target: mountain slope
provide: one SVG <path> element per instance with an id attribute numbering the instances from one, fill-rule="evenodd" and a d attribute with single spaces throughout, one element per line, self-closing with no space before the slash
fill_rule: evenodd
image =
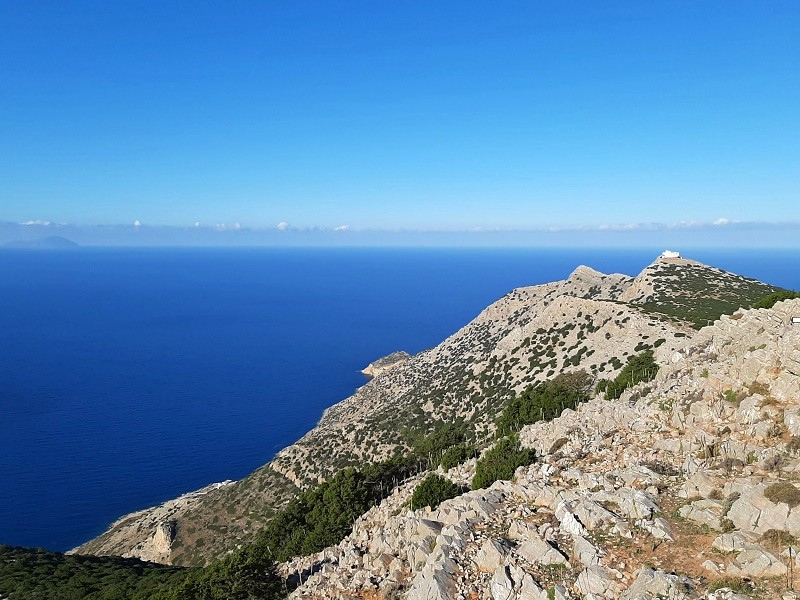
<path id="1" fill-rule="evenodd" d="M 629 356 L 655 347 L 660 357 L 670 356 L 696 333 L 686 321 L 663 316 L 677 311 L 675 299 L 691 299 L 696 279 L 739 282 L 738 277 L 689 261 L 669 262 L 657 261 L 635 279 L 624 275 L 604 275 L 587 267 L 578 267 L 567 280 L 513 290 L 439 345 L 406 360 L 375 377 L 352 396 L 327 410 L 317 426 L 296 443 L 279 452 L 274 460 L 241 481 L 209 490 L 191 501 L 158 507 L 120 519 L 108 532 L 75 550 L 82 553 L 118 554 L 177 564 L 202 563 L 251 538 L 269 516 L 301 488 L 316 484 L 343 467 L 384 459 L 407 447 L 410 438 L 431 431 L 443 423 L 465 423 L 478 441 L 491 439 L 496 418 L 506 400 L 535 382 L 545 380 L 562 371 L 585 369 L 598 378 L 614 377 Z M 737 301 L 735 291 L 726 296 L 729 305 L 749 303 L 749 296 Z M 661 314 L 654 313 L 653 304 L 662 309 Z M 767 292 L 776 289 L 759 283 Z"/>

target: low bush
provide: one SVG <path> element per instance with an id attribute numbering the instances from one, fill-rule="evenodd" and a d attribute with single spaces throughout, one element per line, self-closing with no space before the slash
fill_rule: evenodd
<path id="1" fill-rule="evenodd" d="M 433 473 L 431 473 L 417 486 L 413 493 L 411 501 L 412 505 L 412 509 L 419 509 L 427 506 L 433 509 L 437 508 L 442 501 L 458 496 L 461 492 L 460 488 L 450 480 Z"/>
<path id="2" fill-rule="evenodd" d="M 491 485 L 495 480 L 511 480 L 515 471 L 519 466 L 528 465 L 535 461 L 535 451 L 521 447 L 518 436 L 514 435 L 503 438 L 477 462 L 475 475 L 472 482 L 472 489 L 486 488 Z"/>

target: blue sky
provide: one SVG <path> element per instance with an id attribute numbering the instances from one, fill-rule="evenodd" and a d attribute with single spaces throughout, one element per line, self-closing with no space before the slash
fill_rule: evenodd
<path id="1" fill-rule="evenodd" d="M 46 220 L 86 226 L 127 223 L 184 227 L 194 224 L 273 228 L 282 221 L 299 228 L 435 230 L 586 228 L 691 224 L 695 229 L 733 222 L 800 223 L 800 3 L 794 2 L 190 2 L 5 2 L 0 6 L 0 221 Z"/>

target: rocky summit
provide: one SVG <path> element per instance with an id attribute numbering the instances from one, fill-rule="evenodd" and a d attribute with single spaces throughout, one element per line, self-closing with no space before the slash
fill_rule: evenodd
<path id="1" fill-rule="evenodd" d="M 412 510 L 411 496 L 427 472 L 402 481 L 386 498 L 355 521 L 350 535 L 333 547 L 280 565 L 297 598 L 531 599 L 560 598 L 745 598 L 756 592 L 779 598 L 790 586 L 796 564 L 795 538 L 800 532 L 800 489 L 793 484 L 800 458 L 800 326 L 790 323 L 800 312 L 800 299 L 781 302 L 770 309 L 742 309 L 776 288 L 685 259 L 659 259 L 635 278 L 578 267 L 567 280 L 513 290 L 439 345 L 415 356 L 398 355 L 375 365 L 374 378 L 347 399 L 327 410 L 314 429 L 252 475 L 120 519 L 106 533 L 75 551 L 133 556 L 175 564 L 203 563 L 249 541 L 273 513 L 298 491 L 311 487 L 342 468 L 385 459 L 443 423 L 459 423 L 470 429 L 485 456 L 495 442 L 495 421 L 509 401 L 531 385 L 580 369 L 597 379 L 614 379 L 630 357 L 651 350 L 659 371 L 655 378 L 628 389 L 614 400 L 601 393 L 554 418 L 524 426 L 519 432 L 520 445 L 535 451 L 536 461 L 486 489 L 471 490 L 432 508 Z M 476 471 L 474 458 L 439 473 L 467 489 Z"/>

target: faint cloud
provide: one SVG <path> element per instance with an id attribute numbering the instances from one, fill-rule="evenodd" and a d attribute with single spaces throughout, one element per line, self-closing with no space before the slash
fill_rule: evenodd
<path id="1" fill-rule="evenodd" d="M 334 232 L 335 231 L 343 232 L 351 230 L 349 225 L 341 225 L 339 226 L 334 228 Z"/>
<path id="2" fill-rule="evenodd" d="M 277 225 L 277 229 L 280 231 L 287 231 L 290 227 L 290 225 L 286 222 L 281 222 Z"/>
<path id="3" fill-rule="evenodd" d="M 732 222 L 727 218 L 723 217 L 719 218 L 712 222 L 714 226 L 723 226 L 728 224 Z"/>

